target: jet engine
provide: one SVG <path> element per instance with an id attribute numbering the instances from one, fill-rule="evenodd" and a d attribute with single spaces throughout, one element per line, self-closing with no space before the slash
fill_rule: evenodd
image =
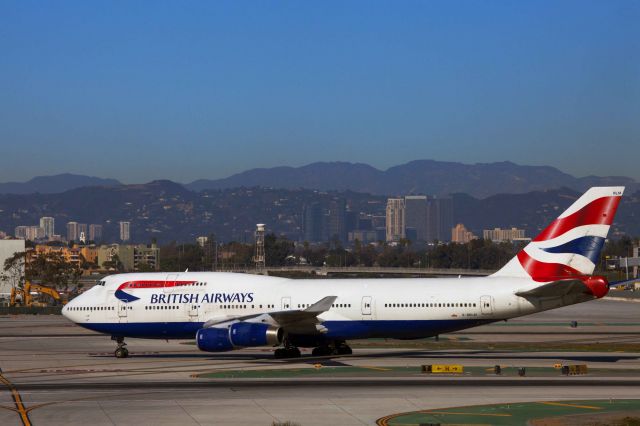
<path id="1" fill-rule="evenodd" d="M 197 331 L 196 338 L 196 342 L 199 349 L 203 351 L 212 352 L 217 352 L 228 351 L 239 347 L 272 346 L 278 346 L 282 341 L 284 332 L 281 328 L 266 324 L 258 323 L 238 322 L 224 328 L 204 328 Z"/>

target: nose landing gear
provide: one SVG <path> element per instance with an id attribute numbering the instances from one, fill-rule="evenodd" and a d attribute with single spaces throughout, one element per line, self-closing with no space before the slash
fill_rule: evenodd
<path id="1" fill-rule="evenodd" d="M 118 336 L 112 336 L 111 339 L 116 341 L 118 346 L 116 350 L 115 351 L 115 357 L 118 358 L 127 358 L 129 355 L 128 349 L 126 348 L 126 344 L 124 341 L 124 337 Z"/>

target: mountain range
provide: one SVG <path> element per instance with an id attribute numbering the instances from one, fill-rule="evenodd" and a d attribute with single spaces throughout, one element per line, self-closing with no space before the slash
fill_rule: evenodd
<path id="1" fill-rule="evenodd" d="M 36 177 L 26 182 L 14 182 L 0 183 L 0 194 L 33 194 L 37 193 L 44 194 L 61 193 L 73 189 L 81 187 L 104 186 L 117 186 L 122 184 L 114 179 L 106 179 L 95 177 L 67 173 L 50 176 L 44 176 Z"/>
<path id="2" fill-rule="evenodd" d="M 211 180 L 197 180 L 186 185 L 190 190 L 219 189 L 260 186 L 287 189 L 303 188 L 322 190 L 354 191 L 379 195 L 396 195 L 417 194 L 446 195 L 456 193 L 463 193 L 482 198 L 497 194 L 506 193 L 517 194 L 550 189 L 569 188 L 581 192 L 591 186 L 616 185 L 626 185 L 628 190 L 635 192 L 640 186 L 634 179 L 620 176 L 606 177 L 592 176 L 577 178 L 552 167 L 546 166 L 524 166 L 509 162 L 467 164 L 429 160 L 418 160 L 384 170 L 380 170 L 366 164 L 341 162 L 318 162 L 297 168 L 293 167 L 258 168 L 239 173 L 223 179 Z"/>
<path id="3" fill-rule="evenodd" d="M 169 181 L 155 181 L 147 184 L 75 188 L 60 194 L 0 194 L 0 230 L 11 235 L 17 225 L 37 225 L 41 216 L 55 217 L 56 233 L 66 235 L 66 222 L 94 223 L 103 225 L 104 241 L 118 241 L 120 221 L 130 221 L 133 242 L 148 242 L 155 237 L 161 244 L 172 241 L 193 242 L 197 236 L 215 234 L 219 241 L 253 241 L 256 223 L 266 223 L 268 231 L 299 241 L 303 234 L 303 212 L 306 206 L 315 203 L 328 207 L 334 198 L 345 198 L 349 211 L 380 219 L 378 226 L 384 226 L 386 196 L 345 191 L 341 192 L 327 192 L 305 189 L 238 188 L 221 190 L 190 191 L 182 185 Z M 554 190 L 536 191 L 524 194 L 500 194 L 480 199 L 466 194 L 453 194 L 453 223 L 462 223 L 478 235 L 482 235 L 482 229 L 518 227 L 525 229 L 527 236 L 535 236 L 546 225 L 580 196 L 580 192 L 566 188 Z M 633 193 L 626 190 L 610 234 L 613 239 L 623 235 L 640 236 L 640 191 Z"/>
<path id="4" fill-rule="evenodd" d="M 200 179 L 184 185 L 186 189 L 196 192 L 237 188 L 265 187 L 279 189 L 309 189 L 325 191 L 351 191 L 376 195 L 391 195 L 424 194 L 441 196 L 458 193 L 464 193 L 481 199 L 498 194 L 517 194 L 563 188 L 568 188 L 580 192 L 592 186 L 625 185 L 629 194 L 640 189 L 640 184 L 632 178 L 621 176 L 602 177 L 598 176 L 576 177 L 549 166 L 528 166 L 507 162 L 467 164 L 429 160 L 417 160 L 382 171 L 366 164 L 342 162 L 318 162 L 299 167 L 256 168 L 221 179 L 212 180 Z M 0 183 L 0 194 L 61 193 L 75 188 L 102 186 L 112 187 L 122 185 L 118 180 L 68 174 L 52 176 L 37 177 L 23 183 L 14 182 Z"/>

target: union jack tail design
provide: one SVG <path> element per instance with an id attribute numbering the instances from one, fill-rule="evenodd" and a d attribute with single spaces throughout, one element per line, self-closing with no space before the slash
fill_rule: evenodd
<path id="1" fill-rule="evenodd" d="M 586 192 L 546 228 L 509 262 L 492 276 L 529 277 L 538 282 L 548 282 L 570 278 L 588 276 L 593 273 L 606 237 L 624 191 L 624 187 L 592 187 Z"/>

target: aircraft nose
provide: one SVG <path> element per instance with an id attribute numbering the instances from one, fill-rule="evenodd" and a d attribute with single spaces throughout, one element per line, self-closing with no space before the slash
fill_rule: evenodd
<path id="1" fill-rule="evenodd" d="M 63 307 L 61 312 L 64 317 L 71 321 L 75 322 L 75 316 L 73 311 L 79 306 L 79 304 L 76 297 L 74 299 L 70 301 Z"/>

